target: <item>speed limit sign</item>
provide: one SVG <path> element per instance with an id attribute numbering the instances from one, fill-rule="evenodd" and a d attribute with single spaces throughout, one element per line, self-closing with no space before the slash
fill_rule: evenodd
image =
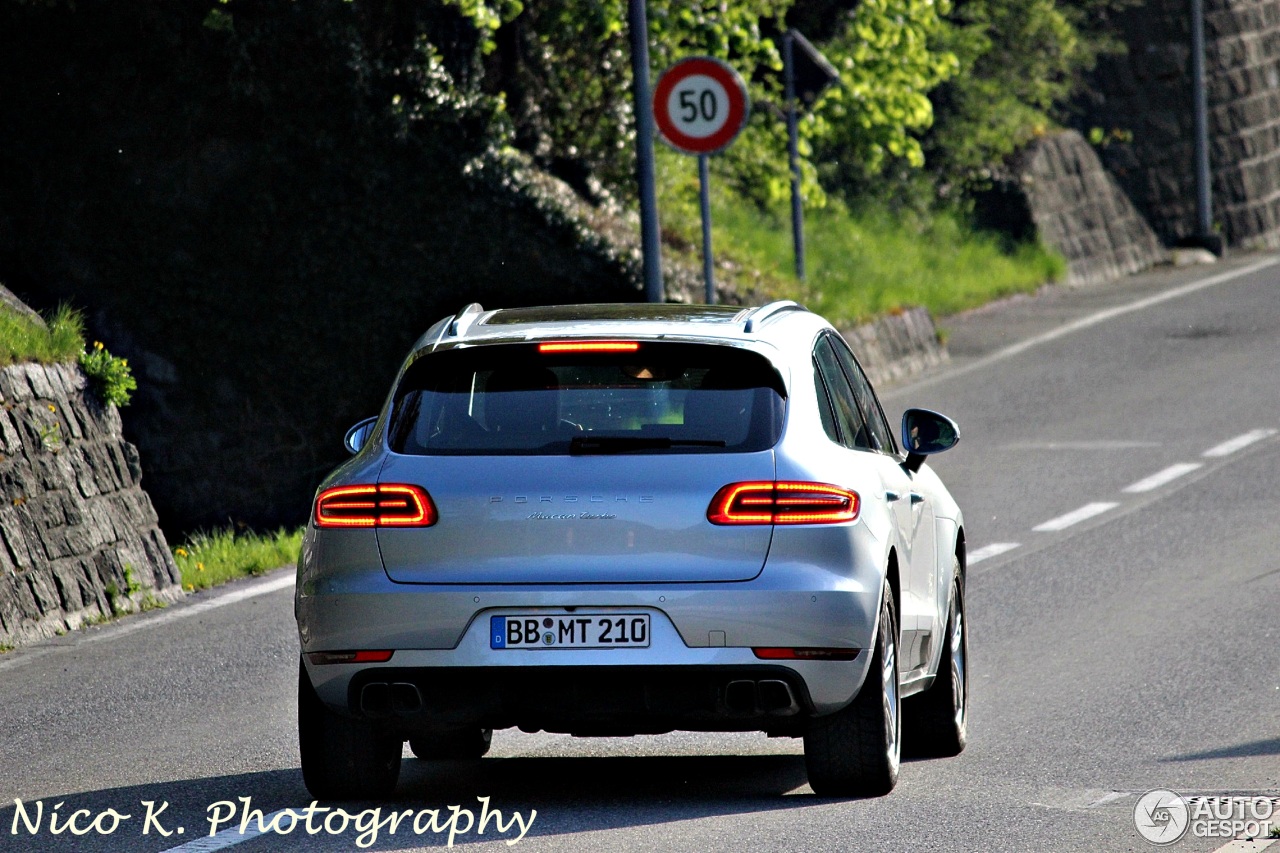
<path id="1" fill-rule="evenodd" d="M 710 57 L 692 57 L 680 61 L 662 74 L 654 90 L 653 101 L 654 120 L 663 140 L 683 153 L 702 155 L 718 152 L 730 145 L 745 125 L 749 110 L 747 91 L 741 76 L 729 65 Z"/>

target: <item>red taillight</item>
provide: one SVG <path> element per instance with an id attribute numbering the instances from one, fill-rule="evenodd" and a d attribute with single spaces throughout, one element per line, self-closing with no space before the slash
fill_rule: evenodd
<path id="1" fill-rule="evenodd" d="M 333 487 L 322 492 L 316 500 L 314 520 L 317 527 L 427 527 L 437 522 L 438 514 L 429 494 L 419 486 L 400 484 L 380 484 L 376 485 L 357 485 Z"/>
<path id="2" fill-rule="evenodd" d="M 822 524 L 847 522 L 857 518 L 860 506 L 858 493 L 829 484 L 786 481 L 759 481 L 728 484 L 717 492 L 707 511 L 708 520 L 715 524 L 726 525 L 792 524 Z"/>
<path id="3" fill-rule="evenodd" d="M 816 660 L 839 661 L 853 661 L 858 655 L 861 649 L 853 648 L 801 648 L 768 647 L 764 648 L 753 648 L 753 652 L 758 659 L 769 660 Z"/>
<path id="4" fill-rule="evenodd" d="M 622 353 L 638 351 L 640 344 L 635 341 L 570 341 L 546 342 L 538 344 L 538 351 L 543 354 L 562 353 Z"/>

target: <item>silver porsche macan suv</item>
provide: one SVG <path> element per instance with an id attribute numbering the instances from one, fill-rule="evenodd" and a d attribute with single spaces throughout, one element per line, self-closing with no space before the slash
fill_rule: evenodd
<path id="1" fill-rule="evenodd" d="M 831 325 L 793 302 L 748 309 L 694 305 L 583 305 L 486 311 L 474 304 L 430 327 L 405 360 L 380 415 L 354 426 L 345 439 L 353 457 L 327 477 L 316 494 L 298 568 L 295 609 L 301 644 L 298 723 L 304 783 L 318 799 L 386 796 L 396 784 L 405 740 L 420 759 L 480 758 L 496 728 L 617 736 L 673 731 L 756 731 L 802 739 L 811 786 L 818 795 L 883 795 L 896 784 L 903 738 L 920 754 L 952 755 L 965 746 L 968 690 L 964 592 L 965 537 L 961 510 L 923 459 L 956 444 L 959 431 L 948 418 L 917 408 L 902 415 L 900 447 L 858 362 Z"/>

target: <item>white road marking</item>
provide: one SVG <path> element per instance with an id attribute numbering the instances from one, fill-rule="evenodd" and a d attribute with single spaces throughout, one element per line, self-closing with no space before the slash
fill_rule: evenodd
<path id="1" fill-rule="evenodd" d="M 1137 311 L 1239 278 L 1252 274 L 1280 263 L 1280 257 L 1272 257 L 1238 269 L 1228 271 L 1127 304 L 1103 310 L 1058 328 L 1001 349 L 967 364 L 924 379 L 895 388 L 892 392 L 894 396 L 942 381 L 948 381 L 975 371 L 1043 344 L 1088 328 L 1119 316 Z"/>
<path id="2" fill-rule="evenodd" d="M 1125 493 L 1142 493 L 1152 491 L 1202 467 L 1202 463 L 1180 463 L 1168 467 L 1150 476 L 1136 482 L 1123 489 Z"/>
<path id="3" fill-rule="evenodd" d="M 1253 444 L 1276 435 L 1277 429 L 1257 429 L 1234 438 L 1207 450 L 1201 455 L 1206 458 L 1218 458 L 1227 456 Z"/>
<path id="4" fill-rule="evenodd" d="M 1261 839 L 1249 840 L 1239 839 L 1230 842 L 1222 847 L 1216 849 L 1213 853 L 1259 853 L 1276 843 L 1276 839 Z"/>
<path id="5" fill-rule="evenodd" d="M 86 637 L 82 642 L 89 643 L 115 639 L 140 630 L 165 624 L 248 599 L 294 586 L 296 576 L 291 572 L 257 584 L 239 589 L 219 596 L 213 600 L 178 609 L 142 621 L 122 624 L 108 631 Z"/>
<path id="6" fill-rule="evenodd" d="M 1010 450 L 1048 451 L 1065 450 L 1098 451 L 1139 449 L 1160 447 L 1160 442 L 1144 441 L 1110 440 L 1095 440 L 1091 441 L 1035 442 L 1022 442 L 1009 444 L 1004 447 Z"/>
<path id="7" fill-rule="evenodd" d="M 221 831 L 214 835 L 199 838 L 172 848 L 167 849 L 161 853 L 209 853 L 248 841 L 266 833 L 258 829 L 258 821 L 253 820 L 242 834 L 238 826 Z M 270 827 L 277 816 L 291 810 L 283 809 L 267 815 L 260 820 L 262 825 Z"/>
<path id="8" fill-rule="evenodd" d="M 968 553 L 966 560 L 967 564 L 971 566 L 984 560 L 995 557 L 1020 547 L 1020 543 L 993 543 Z"/>
<path id="9" fill-rule="evenodd" d="M 201 614 L 214 609 L 295 586 L 295 575 L 292 570 L 281 575 L 219 595 L 211 600 L 188 606 L 177 607 L 157 615 L 152 615 L 110 624 L 100 629 L 100 633 L 81 635 L 72 634 L 72 642 L 65 645 L 51 645 L 34 649 L 30 653 L 17 652 L 18 656 L 9 660 L 0 660 L 0 671 L 18 667 L 52 653 L 86 644 L 112 640 L 143 630 Z"/>
<path id="10" fill-rule="evenodd" d="M 1045 522 L 1032 529 L 1037 532 L 1057 532 L 1106 512 L 1117 507 L 1118 503 L 1108 502 L 1091 503 L 1071 512 Z"/>
<path id="11" fill-rule="evenodd" d="M 1127 798 L 1134 795 L 1128 792 L 1113 791 L 1098 799 L 1088 804 L 1085 808 L 1090 809 L 1098 808 L 1121 799 Z"/>

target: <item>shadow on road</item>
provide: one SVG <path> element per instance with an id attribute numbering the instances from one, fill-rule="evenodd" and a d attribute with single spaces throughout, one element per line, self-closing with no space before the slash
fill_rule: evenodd
<path id="1" fill-rule="evenodd" d="M 1161 759 L 1162 762 L 1183 762 L 1227 758 L 1258 757 L 1272 755 L 1280 755 L 1280 737 L 1256 741 L 1210 750 L 1173 756 L 1168 758 Z"/>
<path id="2" fill-rule="evenodd" d="M 506 815 L 538 813 L 525 838 L 656 825 L 705 817 L 751 815 L 829 803 L 808 793 L 790 794 L 808 781 L 802 756 L 747 756 L 527 757 L 428 762 L 405 758 L 395 795 L 385 802 L 321 803 L 341 807 L 352 815 L 377 808 L 385 818 L 394 812 L 436 810 L 440 826 L 457 810 L 470 810 L 478 819 L 485 803 Z M 235 814 L 218 829 L 237 828 L 246 809 L 260 810 L 265 816 L 288 807 L 300 813 L 311 801 L 297 767 L 256 773 L 171 781 L 78 793 L 55 793 L 24 802 L 25 818 L 19 816 L 12 798 L 0 807 L 0 833 L 26 851 L 113 850 L 162 851 L 210 834 L 211 807 L 221 802 L 224 815 Z M 445 833 L 413 833 L 411 816 L 395 834 L 380 832 L 376 849 L 444 845 Z M 96 829 L 78 837 L 67 831 L 53 835 L 51 823 L 63 826 L 75 811 L 82 810 L 76 826 L 86 827 L 109 808 L 131 817 L 109 836 Z M 291 834 L 290 845 L 327 841 L 335 849 L 354 849 L 358 832 L 354 823 L 342 833 L 320 834 L 309 841 L 301 824 Z M 486 836 L 459 832 L 454 844 L 514 837 L 516 829 L 499 834 L 492 824 Z M 142 802 L 151 801 L 160 826 L 172 834 L 159 837 L 153 824 L 143 835 L 147 807 Z M 255 839 L 253 850 L 273 849 L 284 840 Z M 43 811 L 34 833 L 28 828 L 42 803 Z"/>

